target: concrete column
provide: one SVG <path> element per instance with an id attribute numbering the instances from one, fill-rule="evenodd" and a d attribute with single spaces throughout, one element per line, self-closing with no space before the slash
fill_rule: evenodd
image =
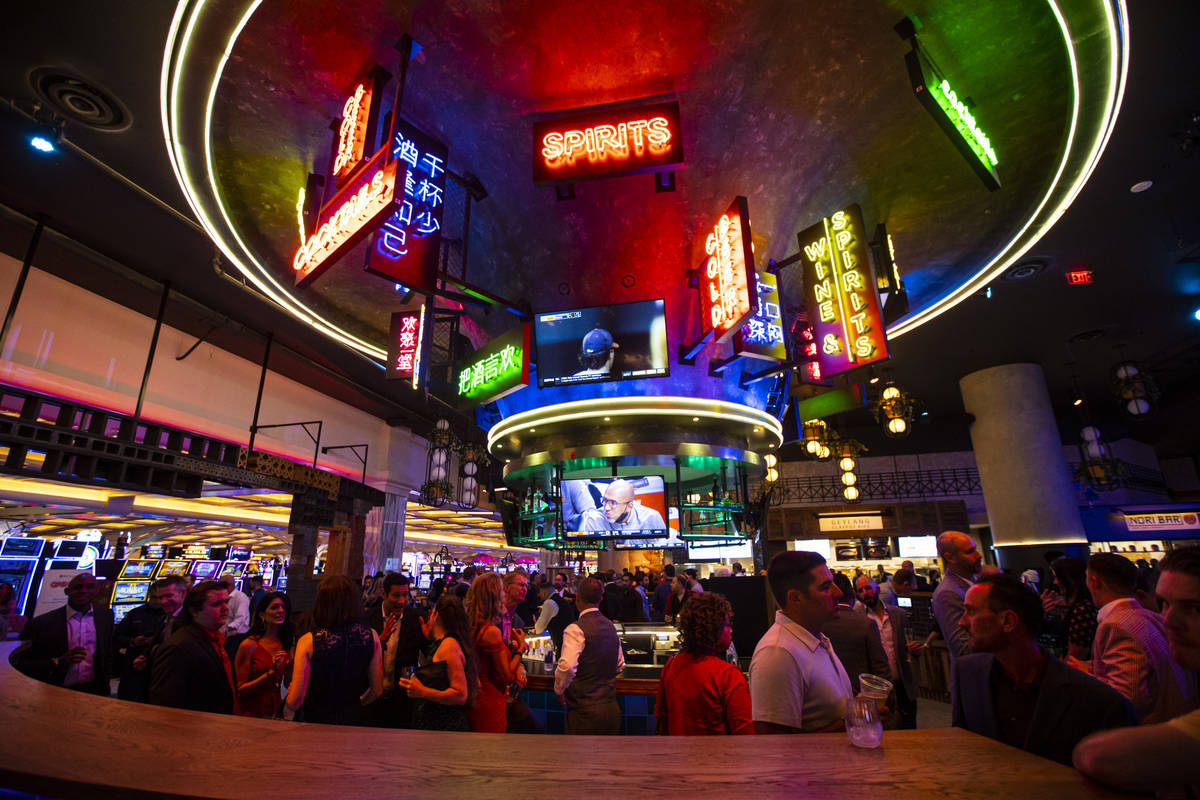
<path id="1" fill-rule="evenodd" d="M 1001 566 L 1008 569 L 1046 568 L 1042 555 L 1051 549 L 1086 558 L 1087 541 L 1041 367 L 1036 364 L 1009 364 L 977 371 L 962 378 L 959 383 L 966 411 L 975 417 L 970 430 L 993 539 Z"/>

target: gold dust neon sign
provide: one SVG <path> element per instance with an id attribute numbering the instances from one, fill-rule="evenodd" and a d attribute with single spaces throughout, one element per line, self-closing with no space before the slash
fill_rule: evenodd
<path id="1" fill-rule="evenodd" d="M 799 234 L 808 304 L 808 314 L 817 348 L 821 375 L 828 377 L 853 368 L 887 358 L 886 338 L 859 207 L 854 205 L 830 216 Z"/>
<path id="2" fill-rule="evenodd" d="M 718 219 L 705 238 L 704 249 L 707 260 L 699 276 L 701 303 L 705 329 L 712 329 L 715 341 L 724 342 L 757 312 L 757 292 L 750 292 L 750 277 L 753 273 L 753 256 L 750 242 L 747 199 L 739 196 Z"/>

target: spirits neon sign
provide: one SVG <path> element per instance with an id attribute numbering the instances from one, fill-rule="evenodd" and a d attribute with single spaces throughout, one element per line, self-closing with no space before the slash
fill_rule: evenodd
<path id="1" fill-rule="evenodd" d="M 817 346 L 821 376 L 829 377 L 888 357 L 886 338 L 859 207 L 854 205 L 834 214 L 800 233 L 799 238 L 808 304 L 808 316 Z"/>
<path id="2" fill-rule="evenodd" d="M 738 196 L 705 237 L 704 250 L 708 258 L 699 276 L 702 318 L 704 331 L 712 330 L 715 341 L 724 342 L 758 311 L 758 292 L 750 290 L 750 281 L 754 271 L 747 202 L 745 197 Z"/>
<path id="3" fill-rule="evenodd" d="M 589 108 L 563 112 L 553 119 L 534 123 L 533 158 L 535 183 L 570 181 L 662 170 L 683 163 L 683 151 L 679 128 L 679 103 L 671 102 L 613 109 Z"/>

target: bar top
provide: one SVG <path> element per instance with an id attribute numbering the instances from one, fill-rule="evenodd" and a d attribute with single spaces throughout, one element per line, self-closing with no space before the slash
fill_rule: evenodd
<path id="1" fill-rule="evenodd" d="M 552 746 L 536 736 L 387 730 L 261 720 L 171 709 L 91 696 L 37 682 L 17 672 L 7 661 L 16 643 L 3 643 L 0 652 L 0 786 L 56 797 L 193 797 L 242 799 L 249 793 L 284 798 L 375 797 L 431 797 L 446 798 L 579 796 L 599 790 L 617 796 L 656 785 L 685 787 L 689 797 L 737 796 L 751 788 L 758 797 L 860 797 L 1018 798 L 1102 798 L 1119 796 L 1085 780 L 1071 769 L 959 729 L 886 731 L 881 749 L 859 750 L 842 734 L 759 737 L 557 737 Z"/>

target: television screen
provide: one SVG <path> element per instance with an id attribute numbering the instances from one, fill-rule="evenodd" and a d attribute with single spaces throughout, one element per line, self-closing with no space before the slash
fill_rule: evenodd
<path id="1" fill-rule="evenodd" d="M 653 549 L 659 550 L 666 549 L 686 548 L 689 543 L 680 537 L 678 511 L 677 506 L 670 506 L 668 510 L 668 535 L 664 537 L 647 539 L 618 539 L 610 541 L 612 546 L 616 550 Z"/>
<path id="2" fill-rule="evenodd" d="M 937 558 L 936 536 L 929 536 L 899 537 L 899 554 L 901 558 Z"/>
<path id="3" fill-rule="evenodd" d="M 232 560 L 241 561 L 247 561 L 252 558 L 253 552 L 252 547 L 230 545 L 228 558 Z"/>
<path id="4" fill-rule="evenodd" d="M 753 560 L 753 546 L 748 540 L 740 543 L 716 545 L 701 543 L 688 544 L 688 561 L 710 561 L 730 559 L 735 559 Z"/>
<path id="5" fill-rule="evenodd" d="M 540 387 L 668 376 L 670 362 L 666 331 L 665 302 L 659 299 L 594 307 L 536 315 L 535 325 L 538 383 Z"/>
<path id="6" fill-rule="evenodd" d="M 77 559 L 82 558 L 88 543 L 83 541 L 75 540 L 60 540 L 54 557 L 64 559 Z"/>
<path id="7" fill-rule="evenodd" d="M 147 581 L 132 581 L 118 580 L 114 584 L 112 603 L 138 603 L 145 602 L 151 584 Z"/>
<path id="8" fill-rule="evenodd" d="M 8 557 L 40 557 L 45 539 L 39 538 L 10 536 L 3 542 L 2 555 Z"/>
<path id="9" fill-rule="evenodd" d="M 220 576 L 232 576 L 236 578 L 243 576 L 246 566 L 246 562 L 232 561 L 226 561 L 220 572 Z"/>
<path id="10" fill-rule="evenodd" d="M 567 539 L 662 539 L 669 536 L 664 481 L 662 476 L 653 476 L 565 480 L 561 482 L 564 525 Z"/>
<path id="11" fill-rule="evenodd" d="M 155 576 L 159 578 L 171 575 L 187 575 L 191 568 L 192 562 L 187 560 L 164 560 Z"/>
<path id="12" fill-rule="evenodd" d="M 788 550 L 799 551 L 814 552 L 822 556 L 827 562 L 833 560 L 831 544 L 830 540 L 824 539 L 817 539 L 813 540 L 794 540 L 788 543 Z"/>
<path id="13" fill-rule="evenodd" d="M 153 574 L 159 562 L 152 560 L 127 560 L 119 576 L 121 578 L 150 578 Z"/>
<path id="14" fill-rule="evenodd" d="M 201 580 L 212 579 L 217 575 L 221 565 L 222 561 L 206 560 L 198 560 L 192 563 L 192 575 Z"/>
<path id="15" fill-rule="evenodd" d="M 892 551 L 890 539 L 886 537 L 873 537 L 863 541 L 864 546 L 863 548 L 865 559 L 888 559 L 892 558 Z"/>
<path id="16" fill-rule="evenodd" d="M 166 556 L 166 550 L 165 545 L 157 544 L 151 545 L 143 545 L 140 549 L 140 554 L 143 558 L 152 559 L 160 559 Z"/>

